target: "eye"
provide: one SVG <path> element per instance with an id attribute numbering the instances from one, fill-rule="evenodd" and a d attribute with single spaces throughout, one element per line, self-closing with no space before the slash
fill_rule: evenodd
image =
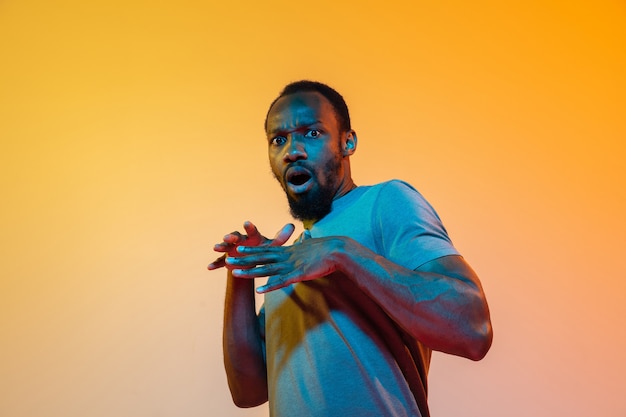
<path id="1" fill-rule="evenodd" d="M 287 140 L 285 137 L 281 136 L 276 136 L 270 140 L 270 144 L 275 146 L 279 146 L 283 145 L 286 141 Z"/>
<path id="2" fill-rule="evenodd" d="M 305 136 L 307 138 L 314 138 L 312 139 L 319 138 L 322 134 L 322 132 L 320 130 L 314 129 L 310 129 L 306 131 Z"/>

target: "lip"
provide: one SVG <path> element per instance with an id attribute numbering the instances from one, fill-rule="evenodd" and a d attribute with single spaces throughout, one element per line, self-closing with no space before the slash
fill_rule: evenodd
<path id="1" fill-rule="evenodd" d="M 297 194 L 301 194 L 306 192 L 310 190 L 313 186 L 313 180 L 314 176 L 309 170 L 301 166 L 294 166 L 287 169 L 284 177 L 286 186 L 292 193 Z M 295 184 L 289 181 L 293 178 L 298 175 L 308 175 L 309 179 L 305 182 L 301 184 Z"/>

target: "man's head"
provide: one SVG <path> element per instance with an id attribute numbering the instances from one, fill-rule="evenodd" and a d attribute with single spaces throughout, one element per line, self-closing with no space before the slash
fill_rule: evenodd
<path id="1" fill-rule="evenodd" d="M 345 194 L 354 187 L 350 172 L 349 156 L 355 152 L 357 140 L 355 132 L 351 130 L 347 107 L 341 96 L 333 89 L 323 84 L 309 81 L 302 81 L 288 85 L 270 107 L 265 124 L 268 143 L 268 154 L 273 174 L 286 192 L 292 215 L 296 218 L 311 223 L 320 219 L 330 212 L 333 199 Z"/>
<path id="2" fill-rule="evenodd" d="M 267 131 L 267 125 L 269 113 L 276 102 L 283 97 L 292 94 L 304 92 L 317 92 L 326 98 L 331 104 L 336 114 L 340 129 L 343 131 L 347 131 L 351 130 L 351 125 L 348 107 L 343 97 L 335 90 L 329 86 L 320 82 L 305 80 L 293 82 L 284 87 L 279 95 L 271 104 L 268 110 L 265 121 L 265 128 Z"/>

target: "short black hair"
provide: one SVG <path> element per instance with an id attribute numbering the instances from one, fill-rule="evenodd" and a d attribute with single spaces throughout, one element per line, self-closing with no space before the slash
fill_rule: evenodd
<path id="1" fill-rule="evenodd" d="M 285 86 L 277 98 L 270 104 L 265 120 L 265 129 L 267 129 L 268 116 L 274 104 L 281 98 L 285 96 L 301 92 L 317 92 L 329 100 L 335 112 L 338 122 L 340 131 L 350 131 L 351 129 L 350 117 L 347 105 L 343 97 L 336 90 L 325 84 L 316 81 L 304 80 L 293 82 Z"/>

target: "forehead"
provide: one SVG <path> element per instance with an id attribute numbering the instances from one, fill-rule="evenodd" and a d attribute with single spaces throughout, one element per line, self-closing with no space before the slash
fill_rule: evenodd
<path id="1" fill-rule="evenodd" d="M 319 123 L 337 126 L 337 118 L 332 104 L 322 94 L 315 92 L 299 92 L 282 97 L 276 101 L 270 110 L 268 115 L 267 132 L 269 133 L 277 131 L 294 129 L 298 127 Z"/>

